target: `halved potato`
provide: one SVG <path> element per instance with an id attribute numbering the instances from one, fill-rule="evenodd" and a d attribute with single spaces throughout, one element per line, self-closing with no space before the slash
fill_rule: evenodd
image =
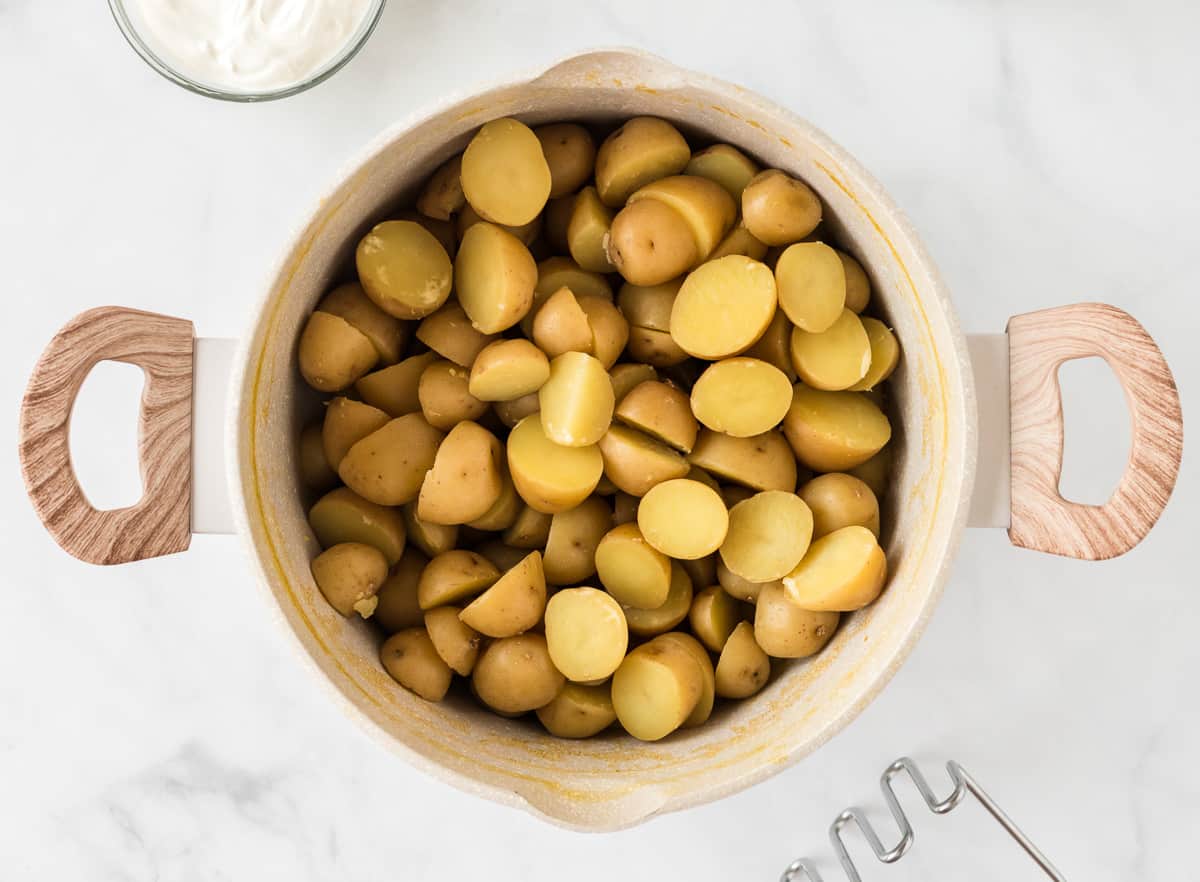
<path id="1" fill-rule="evenodd" d="M 839 251 L 838 255 L 843 265 L 846 281 L 846 290 L 845 307 L 855 312 L 861 314 L 870 302 L 871 288 L 869 280 L 863 267 L 854 257 L 844 252 Z"/>
<path id="2" fill-rule="evenodd" d="M 713 664 L 708 652 L 701 643 L 692 636 L 679 631 L 671 631 L 661 635 L 659 639 L 665 642 L 673 643 L 688 652 L 700 667 L 702 680 L 701 693 L 696 705 L 682 724 L 682 728 L 691 728 L 701 725 L 707 721 L 711 714 L 715 700 L 715 680 Z"/>
<path id="3" fill-rule="evenodd" d="M 547 579 L 554 585 L 567 585 L 582 582 L 596 572 L 595 558 L 598 546 L 612 524 L 612 511 L 602 498 L 593 496 L 571 509 L 553 515 L 545 547 L 543 564 Z"/>
<path id="4" fill-rule="evenodd" d="M 542 211 L 550 194 L 552 185 L 551 172 L 537 136 L 522 123 L 510 117 L 489 121 L 475 134 L 462 156 L 461 182 L 466 199 L 482 217 L 495 223 L 516 226 L 528 223 Z"/>
<path id="5" fill-rule="evenodd" d="M 346 542 L 359 542 L 373 546 L 382 552 L 389 565 L 394 565 L 403 555 L 406 538 L 405 528 L 399 510 L 373 504 L 346 487 L 339 487 L 322 497 L 309 511 L 309 522 L 318 541 L 323 548 Z"/>
<path id="6" fill-rule="evenodd" d="M 723 698 L 742 699 L 755 694 L 765 686 L 770 674 L 770 658 L 756 642 L 754 635 L 754 627 L 748 622 L 739 622 L 721 648 L 715 672 L 715 692 Z"/>
<path id="7" fill-rule="evenodd" d="M 642 433 L 622 425 L 612 425 L 596 445 L 601 454 L 604 474 L 621 490 L 634 496 L 642 496 L 656 485 L 664 481 L 685 476 L 690 468 L 688 460 L 672 449 Z"/>
<path id="8" fill-rule="evenodd" d="M 597 734 L 610 726 L 617 719 L 611 698 L 610 684 L 587 685 L 568 682 L 551 702 L 536 710 L 536 714 L 545 729 L 554 736 L 564 738 L 586 738 Z"/>
<path id="9" fill-rule="evenodd" d="M 414 500 L 420 491 L 426 472 L 433 467 L 438 448 L 445 436 L 427 422 L 421 414 L 413 413 L 394 419 L 354 443 L 339 464 L 338 473 L 345 484 L 364 498 L 381 505 L 398 506 Z"/>
<path id="10" fill-rule="evenodd" d="M 458 525 L 447 525 L 431 523 L 420 519 L 417 514 L 417 503 L 413 501 L 403 506 L 401 510 L 409 545 L 414 546 L 426 555 L 431 558 L 457 547 L 459 534 Z"/>
<path id="11" fill-rule="evenodd" d="M 511 401 L 496 402 L 493 408 L 496 415 L 503 424 L 510 429 L 526 417 L 539 412 L 540 404 L 537 392 L 534 392 Z"/>
<path id="12" fill-rule="evenodd" d="M 596 184 L 600 197 L 607 206 L 620 207 L 635 190 L 655 180 L 679 173 L 690 160 L 690 150 L 686 141 L 676 128 L 666 121 L 651 117 L 638 117 L 629 120 L 605 139 L 596 155 L 595 172 Z"/>
<path id="13" fill-rule="evenodd" d="M 455 262 L 455 285 L 458 301 L 477 333 L 487 335 L 496 334 L 518 323 L 531 308 L 537 277 L 537 266 L 528 249 L 516 236 L 494 224 L 479 223 L 470 227 L 463 237 Z"/>
<path id="14" fill-rule="evenodd" d="M 751 604 L 755 604 L 764 587 L 769 584 L 777 584 L 782 586 L 782 580 L 764 583 L 751 582 L 732 572 L 723 561 L 718 558 L 716 565 L 716 580 L 723 589 L 734 598 Z"/>
<path id="15" fill-rule="evenodd" d="M 510 433 L 507 443 L 507 455 L 510 472 L 518 492 L 528 505 L 543 513 L 552 514 L 572 508 L 588 497 L 595 488 L 604 469 L 604 462 L 598 446 L 568 447 L 554 443 L 545 433 L 539 415 L 533 415 L 522 420 Z"/>
<path id="16" fill-rule="evenodd" d="M 450 431 L 461 422 L 478 420 L 486 414 L 488 405 L 471 394 L 469 390 L 469 370 L 447 360 L 437 360 L 428 365 L 422 373 L 418 385 L 418 397 L 421 407 L 421 413 L 429 424 L 442 431 Z"/>
<path id="17" fill-rule="evenodd" d="M 597 359 L 581 352 L 562 353 L 550 362 L 550 377 L 539 390 L 540 418 L 543 430 L 547 438 L 554 443 L 570 447 L 584 447 L 596 444 L 608 429 L 612 419 L 614 397 L 611 383 L 604 365 Z"/>
<path id="18" fill-rule="evenodd" d="M 439 656 L 426 630 L 421 626 L 400 631 L 385 640 L 380 649 L 381 663 L 389 675 L 403 686 L 426 700 L 436 702 L 442 700 L 449 688 L 453 676 L 450 668 Z"/>
<path id="19" fill-rule="evenodd" d="M 494 638 L 510 637 L 530 629 L 540 621 L 546 609 L 547 592 L 541 554 L 534 550 L 515 566 L 506 572 L 463 610 L 459 616 L 463 623 L 481 633 Z"/>
<path id="20" fill-rule="evenodd" d="M 446 221 L 462 210 L 466 203 L 461 182 L 462 155 L 458 154 L 450 158 L 430 176 L 416 201 L 416 208 L 422 214 L 441 221 Z"/>
<path id="21" fill-rule="evenodd" d="M 878 385 L 890 377 L 898 362 L 899 356 L 899 345 L 894 335 L 882 321 L 869 317 L 863 317 L 861 321 L 869 339 L 871 356 L 870 365 L 867 372 L 859 382 L 850 387 L 851 391 L 862 391 L 875 389 Z"/>
<path id="22" fill-rule="evenodd" d="M 423 619 L 426 631 L 438 655 L 454 672 L 464 676 L 469 676 L 477 660 L 482 639 L 479 633 L 462 622 L 459 617 L 460 608 L 448 605 L 435 608 L 426 612 Z"/>
<path id="23" fill-rule="evenodd" d="M 580 305 L 575 295 L 569 288 L 564 287 L 551 294 L 538 308 L 533 320 L 532 337 L 537 346 L 551 359 L 568 352 L 591 353 L 593 346 L 593 334 L 587 314 Z"/>
<path id="24" fill-rule="evenodd" d="M 846 471 L 866 462 L 883 448 L 891 438 L 891 427 L 888 418 L 864 393 L 844 391 L 819 391 L 798 383 L 793 389 L 793 400 L 783 424 L 784 433 L 796 456 L 802 463 L 819 472 Z"/>
<path id="25" fill-rule="evenodd" d="M 793 329 L 790 347 L 793 366 L 801 380 L 811 388 L 830 391 L 849 389 L 865 377 L 871 363 L 871 343 L 862 321 L 851 310 L 843 309 L 839 318 L 825 331 L 818 333 L 809 333 L 799 328 Z"/>
<path id="26" fill-rule="evenodd" d="M 848 469 L 847 473 L 858 478 L 868 485 L 877 498 L 881 498 L 886 494 L 891 476 L 893 461 L 893 451 L 891 445 L 885 445 L 878 453 L 860 464 Z"/>
<path id="27" fill-rule="evenodd" d="M 736 148 L 728 144 L 719 143 L 699 151 L 692 156 L 685 169 L 686 174 L 705 177 L 721 185 L 739 205 L 744 188 L 759 171 L 757 164 Z"/>
<path id="28" fill-rule="evenodd" d="M 491 562 L 478 553 L 464 549 L 457 549 L 435 556 L 425 567 L 418 578 L 418 601 L 422 611 L 449 604 L 453 604 L 481 593 L 500 578 L 500 572 Z"/>
<path id="29" fill-rule="evenodd" d="M 615 270 L 605 252 L 604 241 L 608 234 L 614 215 L 600 199 L 595 188 L 589 186 L 582 189 L 576 197 L 567 229 L 568 244 L 571 256 L 584 270 L 606 274 Z"/>
<path id="30" fill-rule="evenodd" d="M 648 543 L 666 555 L 679 559 L 696 559 L 716 551 L 725 539 L 729 524 L 728 512 L 718 492 L 700 482 L 682 478 L 663 482 L 650 489 L 643 498 L 638 508 L 638 524 Z"/>
<path id="31" fill-rule="evenodd" d="M 469 369 L 477 356 L 485 347 L 497 339 L 495 335 L 484 333 L 475 328 L 460 303 L 451 301 L 421 321 L 417 328 L 416 337 L 433 351 L 460 366 Z"/>
<path id="32" fill-rule="evenodd" d="M 609 371 L 610 380 L 613 387 L 615 404 L 619 404 L 632 389 L 644 382 L 657 379 L 657 374 L 652 366 L 638 363 L 624 363 L 614 365 Z"/>
<path id="33" fill-rule="evenodd" d="M 883 589 L 887 573 L 886 557 L 875 536 L 865 526 L 853 525 L 838 529 L 814 541 L 805 557 L 783 580 L 788 598 L 799 607 L 813 611 L 855 611 L 874 601 Z"/>
<path id="34" fill-rule="evenodd" d="M 592 176 L 596 154 L 596 147 L 592 137 L 586 128 L 575 123 L 555 123 L 541 126 L 533 130 L 541 145 L 543 153 L 551 174 L 550 199 L 556 199 L 578 190 Z"/>
<path id="35" fill-rule="evenodd" d="M 502 489 L 501 464 L 503 453 L 501 445 L 494 435 L 479 425 L 470 421 L 457 424 L 446 436 L 438 449 L 432 466 L 425 476 L 419 493 L 418 514 L 422 520 L 440 524 L 464 524 L 483 516 L 499 498 Z"/>
<path id="36" fill-rule="evenodd" d="M 757 490 L 792 490 L 796 485 L 797 474 L 795 457 L 783 435 L 776 430 L 745 438 L 739 438 L 705 429 L 700 432 L 697 442 L 689 457 L 690 462 L 721 479 L 738 483 Z"/>
<path id="37" fill-rule="evenodd" d="M 417 589 L 419 577 L 429 558 L 417 548 L 411 547 L 406 549 L 401 559 L 393 568 L 375 595 L 377 603 L 372 619 L 388 634 L 423 624 L 423 613 L 419 604 Z"/>
<path id="38" fill-rule="evenodd" d="M 697 248 L 697 263 L 706 259 L 733 225 L 737 215 L 736 203 L 721 186 L 705 178 L 688 175 L 676 175 L 663 178 L 641 187 L 629 196 L 628 205 L 632 206 L 643 200 L 650 200 L 670 206 L 683 218 L 691 232 Z"/>
<path id="39" fill-rule="evenodd" d="M 822 208 L 820 200 L 808 186 L 777 169 L 768 169 L 758 174 L 748 182 L 742 193 L 741 204 L 743 219 L 748 229 L 755 237 L 769 246 L 781 246 L 800 241 L 811 233 L 822 220 Z"/>
<path id="40" fill-rule="evenodd" d="M 421 225 L 412 221 L 397 220 L 378 223 L 358 244 L 355 257 L 359 279 L 367 295 L 385 312 L 399 319 L 420 319 L 434 312 L 445 303 L 451 292 L 453 269 L 448 254 L 436 237 Z"/>
<path id="41" fill-rule="evenodd" d="M 791 404 L 792 388 L 787 376 L 772 365 L 754 358 L 734 357 L 711 364 L 693 385 L 689 407 L 699 421 L 712 430 L 743 438 L 761 434 L 779 425 Z"/>
<path id="42" fill-rule="evenodd" d="M 500 495 L 490 508 L 480 517 L 467 523 L 466 526 L 474 530 L 493 532 L 506 530 L 513 525 L 523 509 L 527 508 L 516 491 L 515 486 L 508 472 L 506 460 L 501 460 L 501 490 Z"/>
<path id="43" fill-rule="evenodd" d="M 503 533 L 503 541 L 510 546 L 523 549 L 542 549 L 547 545 L 552 519 L 552 515 L 537 510 L 527 505 L 522 507 L 514 521 Z"/>
<path id="44" fill-rule="evenodd" d="M 776 311 L 776 283 L 770 269 L 764 264 L 739 255 L 730 255 L 704 264 L 686 277 L 673 304 L 670 327 L 671 338 L 686 352 L 697 357 L 712 360 L 737 354 L 753 345 L 764 333 Z"/>
<path id="45" fill-rule="evenodd" d="M 370 340 L 384 364 L 394 364 L 399 360 L 408 332 L 408 326 L 381 309 L 369 298 L 358 282 L 347 282 L 336 287 L 322 298 L 316 307 L 317 311 L 341 317 Z"/>
<path id="46" fill-rule="evenodd" d="M 577 302 L 587 317 L 592 336 L 592 346 L 590 352 L 608 369 L 614 365 L 626 347 L 630 332 L 629 323 L 613 303 L 607 299 L 591 295 L 578 295 Z"/>
<path id="47" fill-rule="evenodd" d="M 594 560 L 599 579 L 609 593 L 624 606 L 642 609 L 657 609 L 666 602 L 671 584 L 671 559 L 647 542 L 635 522 L 620 523 L 604 535 L 596 547 Z"/>
<path id="48" fill-rule="evenodd" d="M 760 592 L 756 606 L 754 624 L 755 641 L 768 655 L 779 658 L 802 658 L 817 654 L 832 638 L 840 618 L 840 612 L 809 611 L 792 602 L 784 585 L 772 582 Z"/>
<path id="49" fill-rule="evenodd" d="M 749 581 L 761 583 L 781 579 L 794 569 L 808 550 L 813 532 L 814 516 L 802 498 L 788 491 L 773 490 L 760 493 L 734 506 L 729 513 L 729 529 L 720 549 L 721 558 L 731 571 Z"/>
<path id="50" fill-rule="evenodd" d="M 692 449 L 699 428 L 687 396 L 677 388 L 658 381 L 646 381 L 629 391 L 613 412 L 616 419 L 657 439 L 686 454 Z M 790 385 L 784 381 L 790 403 Z"/>
<path id="51" fill-rule="evenodd" d="M 388 416 L 382 410 L 349 398 L 337 397 L 327 404 L 322 425 L 322 443 L 326 461 L 337 472 L 344 457 L 356 443 L 388 423 Z"/>
<path id="52" fill-rule="evenodd" d="M 618 720 L 628 733 L 642 741 L 656 741 L 676 730 L 688 719 L 702 696 L 704 685 L 702 669 L 696 658 L 677 641 L 655 639 L 631 651 L 614 674 L 612 684 L 612 699 Z"/>
<path id="53" fill-rule="evenodd" d="M 684 277 L 681 276 L 660 284 L 649 286 L 638 286 L 627 282 L 621 288 L 617 296 L 617 305 L 632 327 L 641 327 L 669 333 L 672 307 Z"/>
<path id="54" fill-rule="evenodd" d="M 545 630 L 549 653 L 555 667 L 571 681 L 586 682 L 601 680 L 611 675 L 621 663 L 626 653 L 629 635 L 625 615 L 617 601 L 606 593 L 590 586 L 560 590 L 549 601 L 545 610 Z"/>
<path id="55" fill-rule="evenodd" d="M 388 565 L 383 553 L 373 546 L 356 542 L 345 542 L 334 545 L 321 553 L 311 562 L 311 569 L 315 582 L 328 602 L 343 616 L 349 616 L 356 612 L 364 618 L 371 616 L 377 604 L 375 595 L 387 576 Z"/>
<path id="56" fill-rule="evenodd" d="M 846 295 L 846 279 L 842 262 L 835 250 L 821 242 L 800 242 L 787 247 L 780 256 L 775 268 L 775 273 L 780 307 L 792 323 L 805 332 L 820 333 L 829 329 L 840 317 L 845 307 Z"/>
<path id="57" fill-rule="evenodd" d="M 680 364 L 688 360 L 689 356 L 675 341 L 668 331 L 660 331 L 649 328 L 633 327 L 630 331 L 630 337 L 627 345 L 630 356 L 638 361 L 654 367 L 665 368 Z"/>
<path id="58" fill-rule="evenodd" d="M 482 401 L 511 401 L 537 391 L 550 376 L 549 361 L 544 353 L 529 341 L 521 339 L 505 339 L 491 343 L 478 354 L 471 368 L 468 384 L 468 392 L 475 398 Z"/>
<path id="59" fill-rule="evenodd" d="M 439 357 L 433 352 L 427 352 L 405 359 L 398 363 L 362 376 L 355 382 L 354 387 L 365 403 L 384 411 L 393 418 L 421 410 L 418 392 L 419 381 L 423 371 Z"/>
<path id="60" fill-rule="evenodd" d="M 796 493 L 806 502 L 812 513 L 813 523 L 813 539 L 819 538 L 843 527 L 854 525 L 864 526 L 878 538 L 880 531 L 880 517 L 878 500 L 869 486 L 862 480 L 849 474 L 833 472 L 817 476 L 800 487 Z"/>
<path id="61" fill-rule="evenodd" d="M 725 643 L 743 617 L 743 609 L 741 603 L 722 589 L 720 585 L 712 585 L 703 589 L 695 594 L 689 612 L 689 621 L 692 631 L 709 651 L 720 652 Z"/>
<path id="62" fill-rule="evenodd" d="M 540 708 L 552 702 L 565 685 L 565 678 L 554 666 L 550 658 L 545 637 L 536 633 L 527 633 L 497 640 L 489 644 L 477 662 L 472 677 L 472 686 L 479 699 L 489 707 L 503 714 L 519 714 Z"/>

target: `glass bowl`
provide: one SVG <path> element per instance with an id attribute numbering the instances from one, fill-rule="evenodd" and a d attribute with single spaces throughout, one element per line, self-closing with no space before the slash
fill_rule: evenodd
<path id="1" fill-rule="evenodd" d="M 373 0 L 356 31 L 330 60 L 303 79 L 283 87 L 263 91 L 233 89 L 195 79 L 180 71 L 154 51 L 142 36 L 135 21 L 126 8 L 126 0 L 108 0 L 113 17 L 126 40 L 143 61 L 159 74 L 177 85 L 197 94 L 221 100 L 246 103 L 269 101 L 288 97 L 305 91 L 323 82 L 342 68 L 356 55 L 372 34 L 386 5 L 386 0 Z"/>

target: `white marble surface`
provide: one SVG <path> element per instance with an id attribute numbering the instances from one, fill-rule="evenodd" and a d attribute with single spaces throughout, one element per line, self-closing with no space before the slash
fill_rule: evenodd
<path id="1" fill-rule="evenodd" d="M 297 662 L 288 636 L 275 632 L 235 540 L 198 538 L 188 554 L 118 569 L 89 568 L 60 554 L 31 515 L 13 458 L 16 401 L 43 342 L 75 311 L 110 301 L 192 317 L 203 335 L 236 335 L 287 232 L 342 163 L 384 124 L 443 93 L 592 44 L 634 44 L 754 88 L 810 117 L 872 168 L 921 228 L 970 330 L 1000 330 L 1008 314 L 1079 299 L 1106 300 L 1134 312 L 1157 336 L 1180 381 L 1186 413 L 1198 406 L 1200 304 L 1195 273 L 1200 143 L 1200 13 L 1193 4 L 968 2 L 853 3 L 497 3 L 392 0 L 376 38 L 349 68 L 315 92 L 272 106 L 236 107 L 192 97 L 153 75 L 123 44 L 103 4 L 0 0 L 0 260 L 5 319 L 0 325 L 0 445 L 11 457 L 0 475 L 0 549 L 5 560 L 0 660 L 0 877 L 16 879 L 189 880 L 443 880 L 773 879 L 800 852 L 831 859 L 824 827 L 851 800 L 881 810 L 875 775 L 905 751 L 930 764 L 953 756 L 974 771 L 1072 879 L 1187 879 L 1200 817 L 1200 769 L 1187 746 L 1200 738 L 1199 582 L 1189 566 L 1200 509 L 1200 471 L 1189 455 L 1170 509 L 1147 542 L 1125 558 L 1095 566 L 1012 550 L 1000 530 L 968 533 L 950 587 L 924 640 L 890 688 L 844 733 L 802 765 L 735 797 L 610 836 L 577 835 L 457 793 L 405 767 L 356 728 Z M 1038 874 L 974 806 L 942 819 L 919 813 L 917 847 L 897 868 L 868 868 L 870 879 L 1038 879 Z M 1088 500 L 1106 496 L 1129 438 L 1124 413 L 1107 369 L 1082 364 L 1068 369 L 1068 490 Z M 79 462 L 99 500 L 131 496 L 133 395 L 114 370 L 79 407 Z"/>

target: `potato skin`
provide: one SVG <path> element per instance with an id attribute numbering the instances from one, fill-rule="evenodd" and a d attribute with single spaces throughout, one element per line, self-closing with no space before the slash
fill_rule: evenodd
<path id="1" fill-rule="evenodd" d="M 316 557 L 311 564 L 312 575 L 322 593 L 333 607 L 345 617 L 357 612 L 365 619 L 373 613 L 376 605 L 375 594 L 387 576 L 387 562 L 382 553 L 372 546 L 355 542 L 346 542 L 332 546 Z"/>
<path id="2" fill-rule="evenodd" d="M 556 199 L 579 190 L 592 174 L 596 155 L 596 146 L 590 133 L 583 126 L 573 123 L 555 123 L 541 126 L 533 130 L 542 147 L 543 154 L 550 170 L 552 183 L 548 198 Z"/>
<path id="3" fill-rule="evenodd" d="M 607 258 L 627 282 L 641 286 L 654 286 L 670 281 L 696 265 L 702 258 L 694 236 L 683 217 L 672 207 L 655 200 L 642 200 L 625 207 L 614 217 L 610 228 L 607 247 Z"/>
<path id="4" fill-rule="evenodd" d="M 780 658 L 802 658 L 816 654 L 831 640 L 840 619 L 839 612 L 819 612 L 803 609 L 791 601 L 783 584 L 771 582 L 763 588 L 757 600 L 754 623 L 755 642 L 770 656 Z"/>
<path id="5" fill-rule="evenodd" d="M 655 180 L 680 173 L 692 157 L 687 142 L 674 126 L 663 120 L 652 117 L 639 117 L 629 120 L 605 139 L 597 152 L 595 164 L 596 184 L 600 197 L 606 205 L 614 208 L 623 205 L 634 191 Z"/>
<path id="6" fill-rule="evenodd" d="M 403 630 L 386 639 L 380 649 L 381 663 L 390 676 L 403 686 L 427 701 L 437 702 L 442 700 L 449 688 L 452 678 L 452 670 L 437 653 L 432 641 L 425 629 L 421 627 Z"/>
<path id="7" fill-rule="evenodd" d="M 476 663 L 472 677 L 472 684 L 477 695 L 488 706 L 504 714 L 518 714 L 541 708 L 553 701 L 565 684 L 565 678 L 552 664 L 544 635 L 527 633 L 497 640 L 489 644 Z"/>
<path id="8" fill-rule="evenodd" d="M 375 347 L 365 335 L 341 317 L 322 312 L 314 312 L 307 321 L 299 342 L 298 361 L 300 372 L 310 386 L 322 392 L 336 392 L 346 388 L 373 368 L 379 356 Z"/>
<path id="9" fill-rule="evenodd" d="M 822 206 L 819 198 L 808 186 L 777 169 L 768 169 L 758 174 L 748 182 L 742 194 L 741 203 L 743 220 L 750 233 L 768 246 L 784 246 L 799 241 L 816 229 L 822 218 Z"/>

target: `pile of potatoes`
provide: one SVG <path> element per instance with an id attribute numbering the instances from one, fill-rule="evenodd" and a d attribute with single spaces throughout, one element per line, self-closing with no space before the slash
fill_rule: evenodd
<path id="1" fill-rule="evenodd" d="M 822 202 L 805 184 L 722 143 L 694 152 L 678 129 L 659 118 L 634 118 L 597 140 L 587 127 L 567 122 L 532 129 L 512 118 L 489 122 L 428 180 L 414 207 L 374 226 L 356 246 L 356 279 L 332 288 L 309 317 L 298 344 L 298 366 L 308 384 L 328 397 L 323 421 L 304 430 L 299 440 L 300 477 L 317 496 L 309 521 L 322 551 L 311 564 L 315 583 L 338 613 L 366 617 L 382 628 L 381 663 L 399 683 L 431 702 L 443 699 L 457 673 L 482 704 L 504 717 L 532 713 L 556 737 L 587 738 L 616 724 L 648 742 L 707 721 L 716 699 L 744 699 L 765 687 L 773 659 L 811 657 L 830 641 L 842 615 L 873 602 L 887 580 L 878 501 L 888 477 L 890 428 L 881 387 L 899 360 L 898 341 L 883 321 L 862 315 L 871 303 L 868 277 L 854 258 L 821 241 Z"/>

